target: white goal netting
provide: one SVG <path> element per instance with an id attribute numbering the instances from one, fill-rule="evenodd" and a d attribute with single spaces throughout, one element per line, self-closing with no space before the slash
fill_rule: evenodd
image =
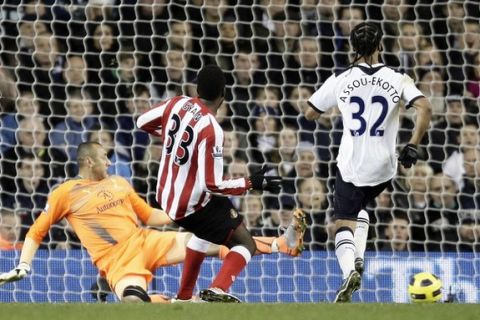
<path id="1" fill-rule="evenodd" d="M 431 271 L 443 279 L 445 300 L 449 289 L 463 302 L 480 302 L 480 258 L 480 141 L 479 122 L 480 72 L 480 10 L 477 0 L 368 0 L 359 1 L 327 0 L 8 0 L 0 1 L 0 149 L 1 167 L 0 273 L 11 269 L 18 260 L 21 243 L 30 225 L 45 206 L 47 194 L 55 184 L 76 175 L 76 148 L 81 141 L 99 140 L 108 150 L 112 165 L 109 173 L 124 176 L 153 207 L 161 143 L 135 127 L 135 119 L 144 111 L 164 99 L 180 94 L 195 95 L 195 73 L 207 63 L 217 63 L 227 75 L 226 101 L 216 115 L 225 132 L 225 176 L 243 176 L 267 162 L 285 179 L 281 195 L 250 195 L 232 200 L 254 235 L 275 236 L 290 222 L 292 209 L 299 206 L 307 213 L 309 225 L 305 238 L 306 251 L 299 259 L 275 254 L 255 258 L 232 288 L 232 292 L 249 302 L 305 302 L 332 301 L 342 277 L 333 251 L 332 200 L 336 155 L 343 130 L 338 112 L 325 113 L 316 123 L 306 120 L 302 113 L 308 108 L 306 101 L 331 73 L 347 67 L 351 58 L 348 36 L 353 25 L 365 20 L 378 23 L 384 33 L 382 59 L 388 65 L 410 75 L 434 107 L 433 122 L 420 147 L 421 161 L 411 170 L 400 169 L 391 186 L 369 205 L 370 227 L 362 288 L 354 300 L 368 302 L 407 302 L 408 276 L 421 271 Z M 49 232 L 34 263 L 32 275 L 25 280 L 0 288 L 0 302 L 25 301 L 92 301 L 97 273 L 74 233 L 62 222 Z M 181 272 L 180 266 L 158 270 L 151 290 L 175 295 Z M 414 124 L 414 111 L 402 110 L 398 146 L 408 143 Z M 206 287 L 221 264 L 215 259 L 205 262 L 198 287 Z"/>

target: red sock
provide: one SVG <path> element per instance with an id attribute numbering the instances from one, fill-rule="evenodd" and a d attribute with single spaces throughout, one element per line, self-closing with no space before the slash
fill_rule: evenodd
<path id="1" fill-rule="evenodd" d="M 184 263 L 184 267 L 182 273 L 182 278 L 179 290 L 177 296 L 178 299 L 187 300 L 192 298 L 193 292 L 200 270 L 201 265 L 207 253 L 198 252 L 187 247 L 186 250 L 186 255 Z"/>
<path id="2" fill-rule="evenodd" d="M 243 270 L 247 263 L 244 257 L 239 253 L 234 251 L 230 251 L 227 255 L 219 272 L 210 287 L 215 287 L 227 291 L 235 280 L 236 276 Z"/>

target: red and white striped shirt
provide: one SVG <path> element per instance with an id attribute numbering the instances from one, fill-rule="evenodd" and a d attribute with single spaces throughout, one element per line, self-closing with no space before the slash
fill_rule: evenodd
<path id="1" fill-rule="evenodd" d="M 214 116 L 199 98 L 193 98 L 185 96 L 177 96 L 160 104 L 141 115 L 137 121 L 137 126 L 151 134 L 163 137 L 163 150 L 159 169 L 157 187 L 157 201 L 173 220 L 178 220 L 203 208 L 211 200 L 211 194 L 234 195 L 240 195 L 246 192 L 248 185 L 246 178 L 223 180 L 223 131 Z"/>

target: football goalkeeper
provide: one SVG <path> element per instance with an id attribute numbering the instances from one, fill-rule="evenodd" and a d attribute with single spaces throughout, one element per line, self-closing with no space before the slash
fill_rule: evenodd
<path id="1" fill-rule="evenodd" d="M 171 223 L 170 218 L 161 210 L 152 208 L 138 195 L 124 178 L 116 176 L 108 176 L 107 169 L 110 165 L 106 151 L 100 144 L 93 142 L 79 144 L 77 161 L 79 166 L 79 174 L 76 178 L 66 181 L 54 189 L 49 196 L 46 208 L 31 227 L 26 237 L 18 266 L 14 269 L 0 275 L 0 284 L 20 280 L 30 272 L 32 261 L 41 241 L 51 226 L 61 219 L 66 218 L 91 256 L 92 262 L 99 270 L 101 276 L 105 277 L 112 290 L 122 302 L 170 302 L 167 297 L 160 295 L 147 295 L 147 285 L 153 277 L 152 272 L 159 267 L 176 264 L 185 260 L 186 244 L 192 235 L 188 232 L 163 232 L 139 227 L 138 220 L 150 226 L 159 226 Z M 280 252 L 296 257 L 301 251 L 305 226 L 303 213 L 297 209 L 292 225 L 297 231 L 288 235 L 296 239 L 264 237 L 256 238 L 257 254 Z M 207 254 L 224 257 L 229 249 L 213 244 Z M 289 249 L 286 241 L 297 243 L 297 248 Z"/>

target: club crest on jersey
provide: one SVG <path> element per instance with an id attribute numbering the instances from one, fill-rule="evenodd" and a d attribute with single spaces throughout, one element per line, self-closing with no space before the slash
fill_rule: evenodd
<path id="1" fill-rule="evenodd" d="M 97 193 L 97 197 L 102 198 L 109 201 L 113 199 L 113 194 L 109 191 L 102 189 L 101 191 Z"/>
<path id="2" fill-rule="evenodd" d="M 223 158 L 223 147 L 218 146 L 214 146 L 213 149 L 212 156 L 215 158 Z"/>
<path id="3" fill-rule="evenodd" d="M 230 214 L 232 219 L 234 219 L 238 217 L 238 214 L 236 210 L 232 208 L 231 210 L 230 208 Z"/>

